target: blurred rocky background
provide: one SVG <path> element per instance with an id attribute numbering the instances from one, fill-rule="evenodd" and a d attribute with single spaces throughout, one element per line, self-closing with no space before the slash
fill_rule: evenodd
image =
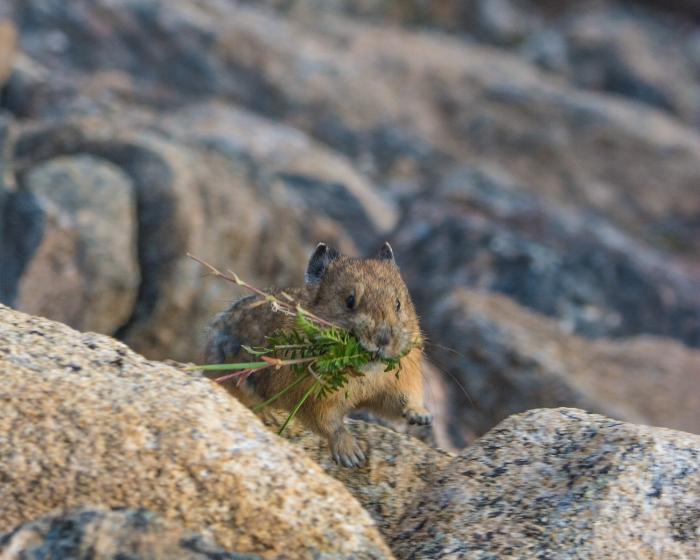
<path id="1" fill-rule="evenodd" d="M 259 286 L 301 284 L 306 261 L 318 242 L 332 243 L 348 254 L 368 254 L 390 240 L 427 334 L 427 406 L 437 412 L 436 435 L 442 448 L 459 449 L 511 414 L 537 407 L 574 406 L 622 420 L 700 433 L 700 7 L 693 1 L 646 2 L 515 0 L 129 0 L 0 0 L 0 301 L 20 310 L 116 337 L 149 358 L 197 362 L 201 331 L 213 315 L 241 292 L 206 275 L 185 253 L 192 253 Z"/>

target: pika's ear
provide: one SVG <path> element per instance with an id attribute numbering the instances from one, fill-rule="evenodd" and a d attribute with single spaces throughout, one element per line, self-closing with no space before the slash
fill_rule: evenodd
<path id="1" fill-rule="evenodd" d="M 336 250 L 328 246 L 323 243 L 319 243 L 316 248 L 308 263 L 305 276 L 306 283 L 310 284 L 318 282 L 323 275 L 328 265 L 332 260 L 337 259 L 340 255 Z"/>
<path id="2" fill-rule="evenodd" d="M 395 263 L 393 251 L 391 247 L 388 242 L 385 242 L 378 252 L 374 258 L 378 260 L 389 260 Z"/>

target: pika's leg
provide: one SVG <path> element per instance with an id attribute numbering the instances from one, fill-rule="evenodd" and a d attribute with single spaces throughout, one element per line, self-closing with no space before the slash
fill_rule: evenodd
<path id="1" fill-rule="evenodd" d="M 422 395 L 420 400 L 413 402 L 411 401 L 406 404 L 402 411 L 402 416 L 407 420 L 409 424 L 428 425 L 432 423 L 433 417 L 431 413 L 422 405 Z"/>
<path id="2" fill-rule="evenodd" d="M 431 423 L 433 418 L 429 412 L 423 405 L 423 397 L 422 390 L 420 393 L 406 392 L 399 392 L 393 389 L 378 394 L 371 399 L 361 404 L 363 407 L 388 418 L 399 419 L 403 416 L 410 424 L 427 425 Z"/>
<path id="3" fill-rule="evenodd" d="M 343 420 L 346 411 L 331 408 L 321 412 L 317 409 L 315 413 L 301 418 L 307 425 L 311 429 L 318 434 L 327 439 L 332 458 L 337 463 L 347 467 L 358 467 L 365 457 L 356 440 L 345 427 Z"/>

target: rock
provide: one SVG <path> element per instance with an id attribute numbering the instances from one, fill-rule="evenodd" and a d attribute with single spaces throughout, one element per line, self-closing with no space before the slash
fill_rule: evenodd
<path id="1" fill-rule="evenodd" d="M 681 25 L 672 26 L 661 22 L 650 14 L 644 17 L 635 10 L 611 7 L 607 9 L 595 9 L 583 10 L 572 17 L 565 27 L 571 66 L 571 78 L 577 86 L 612 92 L 676 114 L 684 121 L 694 125 L 700 122 L 698 103 L 700 99 L 700 85 L 694 75 L 695 65 L 685 44 L 677 38 L 686 33 Z"/>
<path id="2" fill-rule="evenodd" d="M 502 292 L 526 306 L 558 319 L 570 330 L 591 337 L 621 337 L 646 333 L 674 337 L 691 346 L 700 346 L 700 324 L 697 313 L 700 303 L 700 287 L 697 274 L 669 262 L 668 257 L 627 235 L 608 221 L 523 193 L 505 170 L 497 166 L 458 166 L 446 171 L 432 193 L 433 202 L 415 202 L 391 240 L 404 277 L 419 312 L 428 327 L 434 304 L 444 293 L 459 285 Z M 437 341 L 446 335 L 440 331 L 428 331 Z"/>
<path id="3" fill-rule="evenodd" d="M 18 118 L 36 117 L 59 104 L 62 99 L 55 82 L 54 76 L 49 76 L 49 70 L 24 53 L 20 52 L 16 55 L 8 80 L 4 87 L 2 106 Z"/>
<path id="4" fill-rule="evenodd" d="M 14 307 L 32 314 L 48 316 L 81 330 L 87 330 L 113 335 L 128 319 L 137 294 L 139 275 L 136 250 L 137 231 L 133 181 L 117 166 L 107 161 L 87 155 L 52 158 L 30 169 L 24 176 L 24 186 L 34 197 L 44 216 L 44 233 L 41 241 L 19 280 Z"/>
<path id="5" fill-rule="evenodd" d="M 17 32 L 13 23 L 5 19 L 0 19 L 0 88 L 4 85 L 11 72 L 14 58 L 17 36 Z M 0 18 L 3 16 L 0 13 Z"/>
<path id="6" fill-rule="evenodd" d="M 135 305 L 126 307 L 127 316 L 116 333 L 118 337 L 152 357 L 196 360 L 199 353 L 198 331 L 237 293 L 224 283 L 202 279 L 203 268 L 186 256 L 188 252 L 224 269 L 231 268 L 248 281 L 260 285 L 291 285 L 302 281 L 304 264 L 318 239 L 303 236 L 326 235 L 332 242 L 340 229 L 332 224 L 319 227 L 311 216 L 306 219 L 309 229 L 301 231 L 298 225 L 304 217 L 300 210 L 262 199 L 249 179 L 247 169 L 241 169 L 221 154 L 168 139 L 153 129 L 145 130 L 150 115 L 135 116 L 127 113 L 115 118 L 105 116 L 71 117 L 44 125 L 33 123 L 22 127 L 15 148 L 16 165 L 32 169 L 46 160 L 70 154 L 81 154 L 99 158 L 119 167 L 134 183 L 138 228 L 138 262 L 141 279 Z M 21 226 L 28 232 L 38 223 L 37 217 L 28 217 Z M 73 305 L 71 298 L 57 302 L 58 306 Z M 33 253 L 31 247 L 19 254 Z"/>
<path id="7" fill-rule="evenodd" d="M 256 555 L 245 555 L 228 552 L 196 533 L 187 530 L 179 524 L 168 521 L 144 509 L 116 510 L 83 506 L 49 513 L 35 520 L 22 524 L 0 538 L 0 557 L 4 560 L 27 560 L 39 557 L 46 560 L 107 560 L 127 557 L 136 560 L 204 560 L 208 559 L 235 560 L 255 560 L 261 557 Z"/>
<path id="8" fill-rule="evenodd" d="M 268 558 L 299 557 L 336 558 L 392 558 L 370 517 L 344 488 L 294 446 L 274 436 L 248 410 L 208 380 L 194 378 L 165 365 L 143 359 L 122 344 L 99 334 L 80 334 L 63 325 L 15 312 L 0 306 L 0 482 L 0 533 L 56 508 L 85 504 L 130 508 L 145 507 L 202 534 L 227 549 Z"/>
<path id="9" fill-rule="evenodd" d="M 677 222 L 687 230 L 692 245 L 700 236 L 694 218 L 700 209 L 695 189 L 700 173 L 700 138 L 698 132 L 659 112 L 621 99 L 579 90 L 513 56 L 446 37 L 363 24 L 339 17 L 315 18 L 310 22 L 289 22 L 273 12 L 256 7 L 205 0 L 193 8 L 188 1 L 153 2 L 133 13 L 133 4 L 122 0 L 99 6 L 99 16 L 112 23 L 101 32 L 83 25 L 78 40 L 69 42 L 65 52 L 58 56 L 41 41 L 32 42 L 29 54 L 51 67 L 90 70 L 109 57 L 110 67 L 145 76 L 185 95 L 212 95 L 232 99 L 252 109 L 302 128 L 352 158 L 360 170 L 396 197 L 401 189 L 430 188 L 448 161 L 502 166 L 522 189 L 603 216 L 629 234 L 659 244 L 675 234 L 653 234 Z M 19 1 L 18 22 L 31 17 L 34 34 L 58 30 L 72 37 L 74 22 L 97 18 L 97 6 L 90 3 L 55 5 L 36 15 Z M 132 41 L 133 36 L 149 37 L 152 41 Z"/>
<path id="10" fill-rule="evenodd" d="M 423 323 L 431 339 L 441 341 L 438 346 L 427 346 L 429 356 L 450 375 L 443 377 L 449 389 L 446 415 L 451 419 L 449 432 L 458 447 L 472 441 L 511 414 L 539 407 L 575 406 L 602 413 L 615 419 L 700 433 L 700 380 L 696 374 L 700 369 L 700 351 L 688 348 L 670 339 L 642 336 L 621 341 L 591 340 L 569 334 L 558 322 L 526 309 L 504 296 L 480 290 L 456 289 L 437 303 L 430 318 Z"/>
<path id="11" fill-rule="evenodd" d="M 319 464 L 326 473 L 343 483 L 348 490 L 372 516 L 382 534 L 388 537 L 399 519 L 421 489 L 443 470 L 450 460 L 449 454 L 431 448 L 411 437 L 383 427 L 356 420 L 347 420 L 346 425 L 361 446 L 367 460 L 359 469 L 349 469 L 338 465 L 332 460 L 326 442 L 305 429 L 298 422 L 292 422 L 285 430 L 282 437 L 302 447 L 309 457 Z M 266 422 L 276 432 L 282 425 L 287 416 L 274 414 L 268 417 Z"/>
<path id="12" fill-rule="evenodd" d="M 491 558 L 510 556 L 522 558 L 628 558 L 632 559 L 695 558 L 700 554 L 698 535 L 700 472 L 700 437 L 665 429 L 626 424 L 573 409 L 535 410 L 509 418 L 455 458 L 434 484 L 428 485 L 397 528 L 392 543 L 395 554 L 401 558 L 429 559 L 458 557 Z"/>
<path id="13" fill-rule="evenodd" d="M 162 123 L 164 130 L 183 141 L 194 142 L 232 158 L 247 162 L 259 188 L 266 196 L 279 198 L 282 205 L 300 206 L 308 213 L 318 213 L 338 222 L 364 252 L 375 251 L 378 240 L 394 228 L 398 218 L 396 208 L 377 195 L 372 185 L 354 169 L 347 158 L 319 144 L 298 129 L 273 122 L 236 107 L 219 103 L 210 103 L 204 106 L 196 105 L 175 114 Z"/>
<path id="14" fill-rule="evenodd" d="M 529 14 L 524 9 L 519 10 L 517 4 L 509 0 L 476 0 L 474 12 L 474 32 L 477 37 L 487 42 L 500 45 L 512 45 L 521 41 L 530 30 L 531 24 Z"/>

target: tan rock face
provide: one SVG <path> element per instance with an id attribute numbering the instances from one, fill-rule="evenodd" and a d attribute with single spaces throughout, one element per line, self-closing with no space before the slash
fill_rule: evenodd
<path id="1" fill-rule="evenodd" d="M 134 273 L 117 258 L 127 259 L 130 248 L 124 238 L 131 228 L 126 218 L 117 220 L 113 202 L 89 209 L 71 202 L 62 212 L 65 219 L 46 229 L 63 236 L 65 225 L 87 214 L 104 218 L 84 225 L 80 236 L 96 262 L 87 271 L 76 269 L 74 254 L 81 254 L 81 248 L 47 234 L 23 274 L 20 298 L 22 308 L 83 329 L 115 334 L 132 348 L 155 359 L 199 360 L 199 335 L 213 316 L 242 292 L 224 282 L 206 277 L 204 269 L 186 256 L 189 252 L 224 270 L 231 269 L 250 283 L 263 287 L 301 285 L 304 267 L 317 242 L 327 242 L 352 255 L 361 252 L 345 228 L 347 221 L 366 242 L 395 225 L 395 211 L 380 198 L 344 158 L 319 145 L 302 132 L 249 114 L 244 110 L 216 105 L 191 108 L 164 119 L 152 113 L 128 111 L 118 116 L 72 117 L 48 124 L 28 123 L 19 127 L 15 155 L 28 170 L 22 181 L 23 188 L 36 191 L 45 199 L 56 196 L 61 177 L 69 176 L 72 190 L 64 188 L 62 196 L 70 198 L 101 176 L 84 162 L 97 162 L 131 183 L 136 209 L 138 262 L 141 281 L 133 305 L 125 294 L 115 312 L 108 291 L 134 284 Z M 54 290 L 45 279 L 47 261 L 59 258 L 50 247 L 61 241 L 65 258 L 50 276 L 56 280 Z M 53 297 L 58 291 L 78 293 L 64 298 Z M 97 192 L 88 189 L 92 203 L 97 204 Z M 102 282 L 92 282 L 89 274 L 102 276 Z M 66 280 L 69 274 L 76 276 L 72 283 Z M 107 235 L 111 244 L 101 243 Z"/>
<path id="2" fill-rule="evenodd" d="M 383 535 L 389 536 L 396 523 L 413 503 L 420 490 L 443 470 L 452 458 L 445 453 L 431 448 L 413 438 L 383 427 L 359 421 L 349 420 L 345 424 L 359 443 L 367 460 L 360 468 L 350 469 L 337 465 L 331 458 L 326 442 L 293 421 L 283 433 L 284 438 L 300 446 L 325 472 L 343 483 L 349 491 L 373 517 Z M 267 420 L 276 431 L 281 426 L 286 416 L 277 416 Z"/>
<path id="3" fill-rule="evenodd" d="M 371 518 L 345 489 L 300 452 L 271 434 L 248 410 L 208 381 L 190 377 L 165 365 L 147 361 L 111 339 L 96 334 L 80 334 L 63 325 L 0 307 L 0 498 L 0 532 L 37 517 L 54 508 L 86 504 L 126 507 L 145 507 L 215 539 L 222 546 L 271 558 L 307 557 L 328 558 L 391 558 L 391 553 L 381 539 Z"/>
<path id="4" fill-rule="evenodd" d="M 455 458 L 434 484 L 428 485 L 396 530 L 392 544 L 397 557 L 418 559 L 515 557 L 522 558 L 604 558 L 635 559 L 697 558 L 700 554 L 700 467 L 700 437 L 680 432 L 622 423 L 574 409 L 535 410 L 509 418 Z"/>
<path id="5" fill-rule="evenodd" d="M 28 313 L 50 317 L 76 328 L 112 335 L 127 321 L 136 298 L 139 281 L 139 270 L 137 260 L 137 231 L 134 183 L 119 167 L 105 160 L 84 154 L 77 156 L 66 156 L 49 160 L 29 170 L 25 178 L 26 187 L 37 199 L 37 204 L 44 213 L 44 230 L 41 242 L 19 281 L 16 308 Z"/>
<path id="6" fill-rule="evenodd" d="M 624 341 L 592 340 L 570 334 L 556 321 L 524 308 L 505 296 L 491 292 L 456 289 L 436 305 L 432 320 L 443 329 L 442 345 L 459 349 L 461 355 L 439 348 L 430 349 L 437 359 L 464 386 L 464 392 L 449 375 L 444 381 L 450 386 L 448 407 L 454 411 L 454 426 L 471 441 L 511 414 L 538 407 L 575 406 L 602 413 L 617 419 L 700 433 L 700 351 L 688 348 L 671 339 L 648 336 L 635 337 Z"/>
<path id="7" fill-rule="evenodd" d="M 17 35 L 16 29 L 13 23 L 7 20 L 0 19 L 0 86 L 3 85 L 11 73 L 14 60 Z"/>
<path id="8" fill-rule="evenodd" d="M 0 560 L 28 560 L 32 558 L 42 558 L 46 560 L 113 560 L 122 556 L 137 560 L 204 560 L 214 558 L 225 560 L 259 560 L 260 556 L 237 554 L 228 552 L 210 541 L 176 523 L 168 521 L 144 509 L 111 511 L 105 508 L 83 506 L 51 512 L 36 520 L 25 523 L 0 538 Z"/>

